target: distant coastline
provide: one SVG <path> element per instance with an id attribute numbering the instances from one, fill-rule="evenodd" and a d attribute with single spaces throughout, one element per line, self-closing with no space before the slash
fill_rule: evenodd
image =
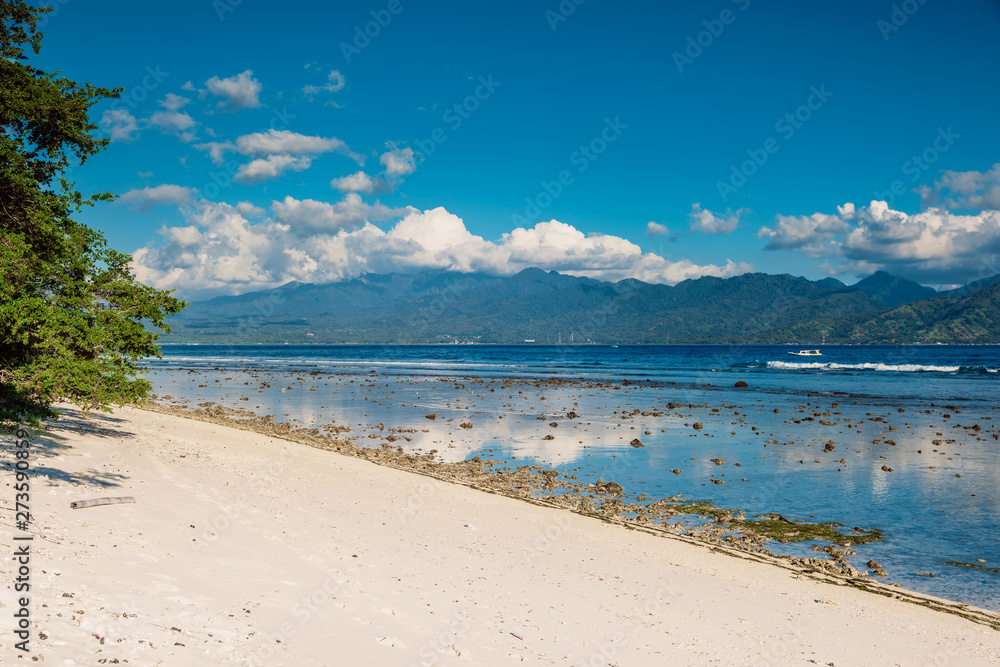
<path id="1" fill-rule="evenodd" d="M 671 286 L 628 280 L 613 283 L 527 268 L 514 276 L 450 273 L 367 275 L 360 279 L 324 285 L 294 283 L 270 290 L 196 302 L 170 322 L 173 332 L 161 340 L 165 343 L 369 344 L 628 345 L 725 345 L 780 344 L 810 346 L 840 344 L 1000 344 L 1000 275 L 946 293 L 880 272 L 851 286 L 829 279 L 814 281 L 788 275 L 746 274 L 725 279 L 706 277 Z"/>
<path id="2" fill-rule="evenodd" d="M 686 347 L 760 347 L 781 346 L 798 347 L 811 344 L 799 342 L 755 343 L 694 343 L 678 342 L 656 343 L 614 343 L 602 342 L 580 343 L 522 343 L 486 342 L 469 342 L 460 344 L 487 346 L 516 347 L 554 347 Z M 456 345 L 455 343 L 435 342 L 414 343 L 410 342 L 398 343 L 371 343 L 354 341 L 330 343 L 313 341 L 301 342 L 243 342 L 222 340 L 207 342 L 176 342 L 167 340 L 160 342 L 160 347 L 215 345 L 238 346 L 288 345 L 321 347 L 326 346 L 424 346 L 447 347 Z M 932 342 L 886 343 L 858 343 L 814 343 L 822 348 L 849 347 L 905 347 L 914 346 L 993 347 L 1000 346 L 1000 342 L 994 343 Z"/>

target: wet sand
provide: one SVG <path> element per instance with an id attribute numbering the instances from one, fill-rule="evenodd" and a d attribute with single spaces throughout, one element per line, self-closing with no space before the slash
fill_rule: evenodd
<path id="1" fill-rule="evenodd" d="M 135 409 L 123 409 L 84 423 L 70 415 L 43 434 L 36 452 L 33 499 L 36 528 L 33 607 L 37 632 L 32 645 L 47 660 L 70 664 L 260 664 L 291 665 L 544 664 L 595 665 L 814 664 L 987 665 L 1000 661 L 1000 631 L 914 603 L 922 599 L 897 588 L 881 596 L 853 588 L 848 580 L 772 562 L 765 556 L 697 544 L 682 536 L 659 537 L 646 531 L 490 493 L 277 438 L 213 423 Z M 69 501 L 105 495 L 134 495 L 136 504 L 70 510 Z M 334 433 L 327 442 L 334 449 L 347 444 Z"/>

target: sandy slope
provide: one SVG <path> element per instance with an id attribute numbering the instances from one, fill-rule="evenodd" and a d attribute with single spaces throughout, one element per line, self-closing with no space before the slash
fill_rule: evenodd
<path id="1" fill-rule="evenodd" d="M 33 542 L 33 647 L 46 664 L 218 665 L 499 665 L 519 663 L 565 665 L 983 665 L 1000 663 L 1000 632 L 915 605 L 795 576 L 789 571 L 549 509 L 252 433 L 151 412 L 123 408 L 113 416 L 83 422 L 69 417 L 45 434 L 33 461 L 32 502 L 39 537 Z M 4 546 L 12 546 L 13 472 L 3 470 Z M 133 494 L 138 503 L 71 510 L 70 500 Z M 11 618 L 13 563 L 5 557 L 2 617 Z M 19 664 L 10 632 L 5 629 L 0 663 Z"/>

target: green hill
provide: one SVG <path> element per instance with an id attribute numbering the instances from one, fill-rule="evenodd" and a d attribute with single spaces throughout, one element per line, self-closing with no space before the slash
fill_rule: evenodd
<path id="1" fill-rule="evenodd" d="M 755 342 L 773 342 L 777 341 L 810 342 L 821 340 L 838 343 L 1000 343 L 1000 282 L 987 282 L 986 286 L 971 291 L 957 290 L 933 298 L 905 304 L 871 316 L 851 316 L 818 318 L 775 329 Z"/>
<path id="2" fill-rule="evenodd" d="M 874 274 L 860 281 L 851 287 L 855 289 L 859 289 L 870 296 L 880 300 L 890 307 L 894 307 L 907 303 L 937 296 L 937 292 L 933 289 L 905 279 L 898 276 L 893 276 L 883 271 L 879 271 Z"/>
<path id="3" fill-rule="evenodd" d="M 932 343 L 937 342 L 992 343 L 1000 342 L 1000 283 L 995 283 L 967 294 L 948 295 L 903 305 L 864 322 L 855 324 L 846 331 L 847 340 L 867 341 L 886 343 Z"/>
<path id="4" fill-rule="evenodd" d="M 849 287 L 833 279 L 811 281 L 800 277 L 754 273 L 726 279 L 710 277 L 684 281 L 672 287 L 630 279 L 613 283 L 532 269 L 508 277 L 444 272 L 417 274 L 366 275 L 346 282 L 324 285 L 290 283 L 275 289 L 197 302 L 171 321 L 174 331 L 164 342 L 412 343 L 466 341 L 489 343 L 549 342 L 658 343 L 819 342 L 823 339 L 862 342 L 889 341 L 922 326 L 936 326 L 933 340 L 994 340 L 1000 317 L 972 315 L 985 305 L 975 298 L 977 291 L 909 303 L 887 311 L 887 303 L 923 297 L 934 290 L 883 274 Z M 967 314 L 947 316 L 937 310 L 946 304 Z"/>

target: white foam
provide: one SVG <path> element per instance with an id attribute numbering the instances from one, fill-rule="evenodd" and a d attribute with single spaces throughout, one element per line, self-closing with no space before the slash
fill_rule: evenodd
<path id="1" fill-rule="evenodd" d="M 835 370 L 867 370 L 897 372 L 956 372 L 960 370 L 961 366 L 926 365 L 916 364 L 892 364 L 878 363 L 844 364 L 829 362 L 812 362 L 804 363 L 773 361 L 767 361 L 767 368 L 792 370 L 799 369 Z"/>

